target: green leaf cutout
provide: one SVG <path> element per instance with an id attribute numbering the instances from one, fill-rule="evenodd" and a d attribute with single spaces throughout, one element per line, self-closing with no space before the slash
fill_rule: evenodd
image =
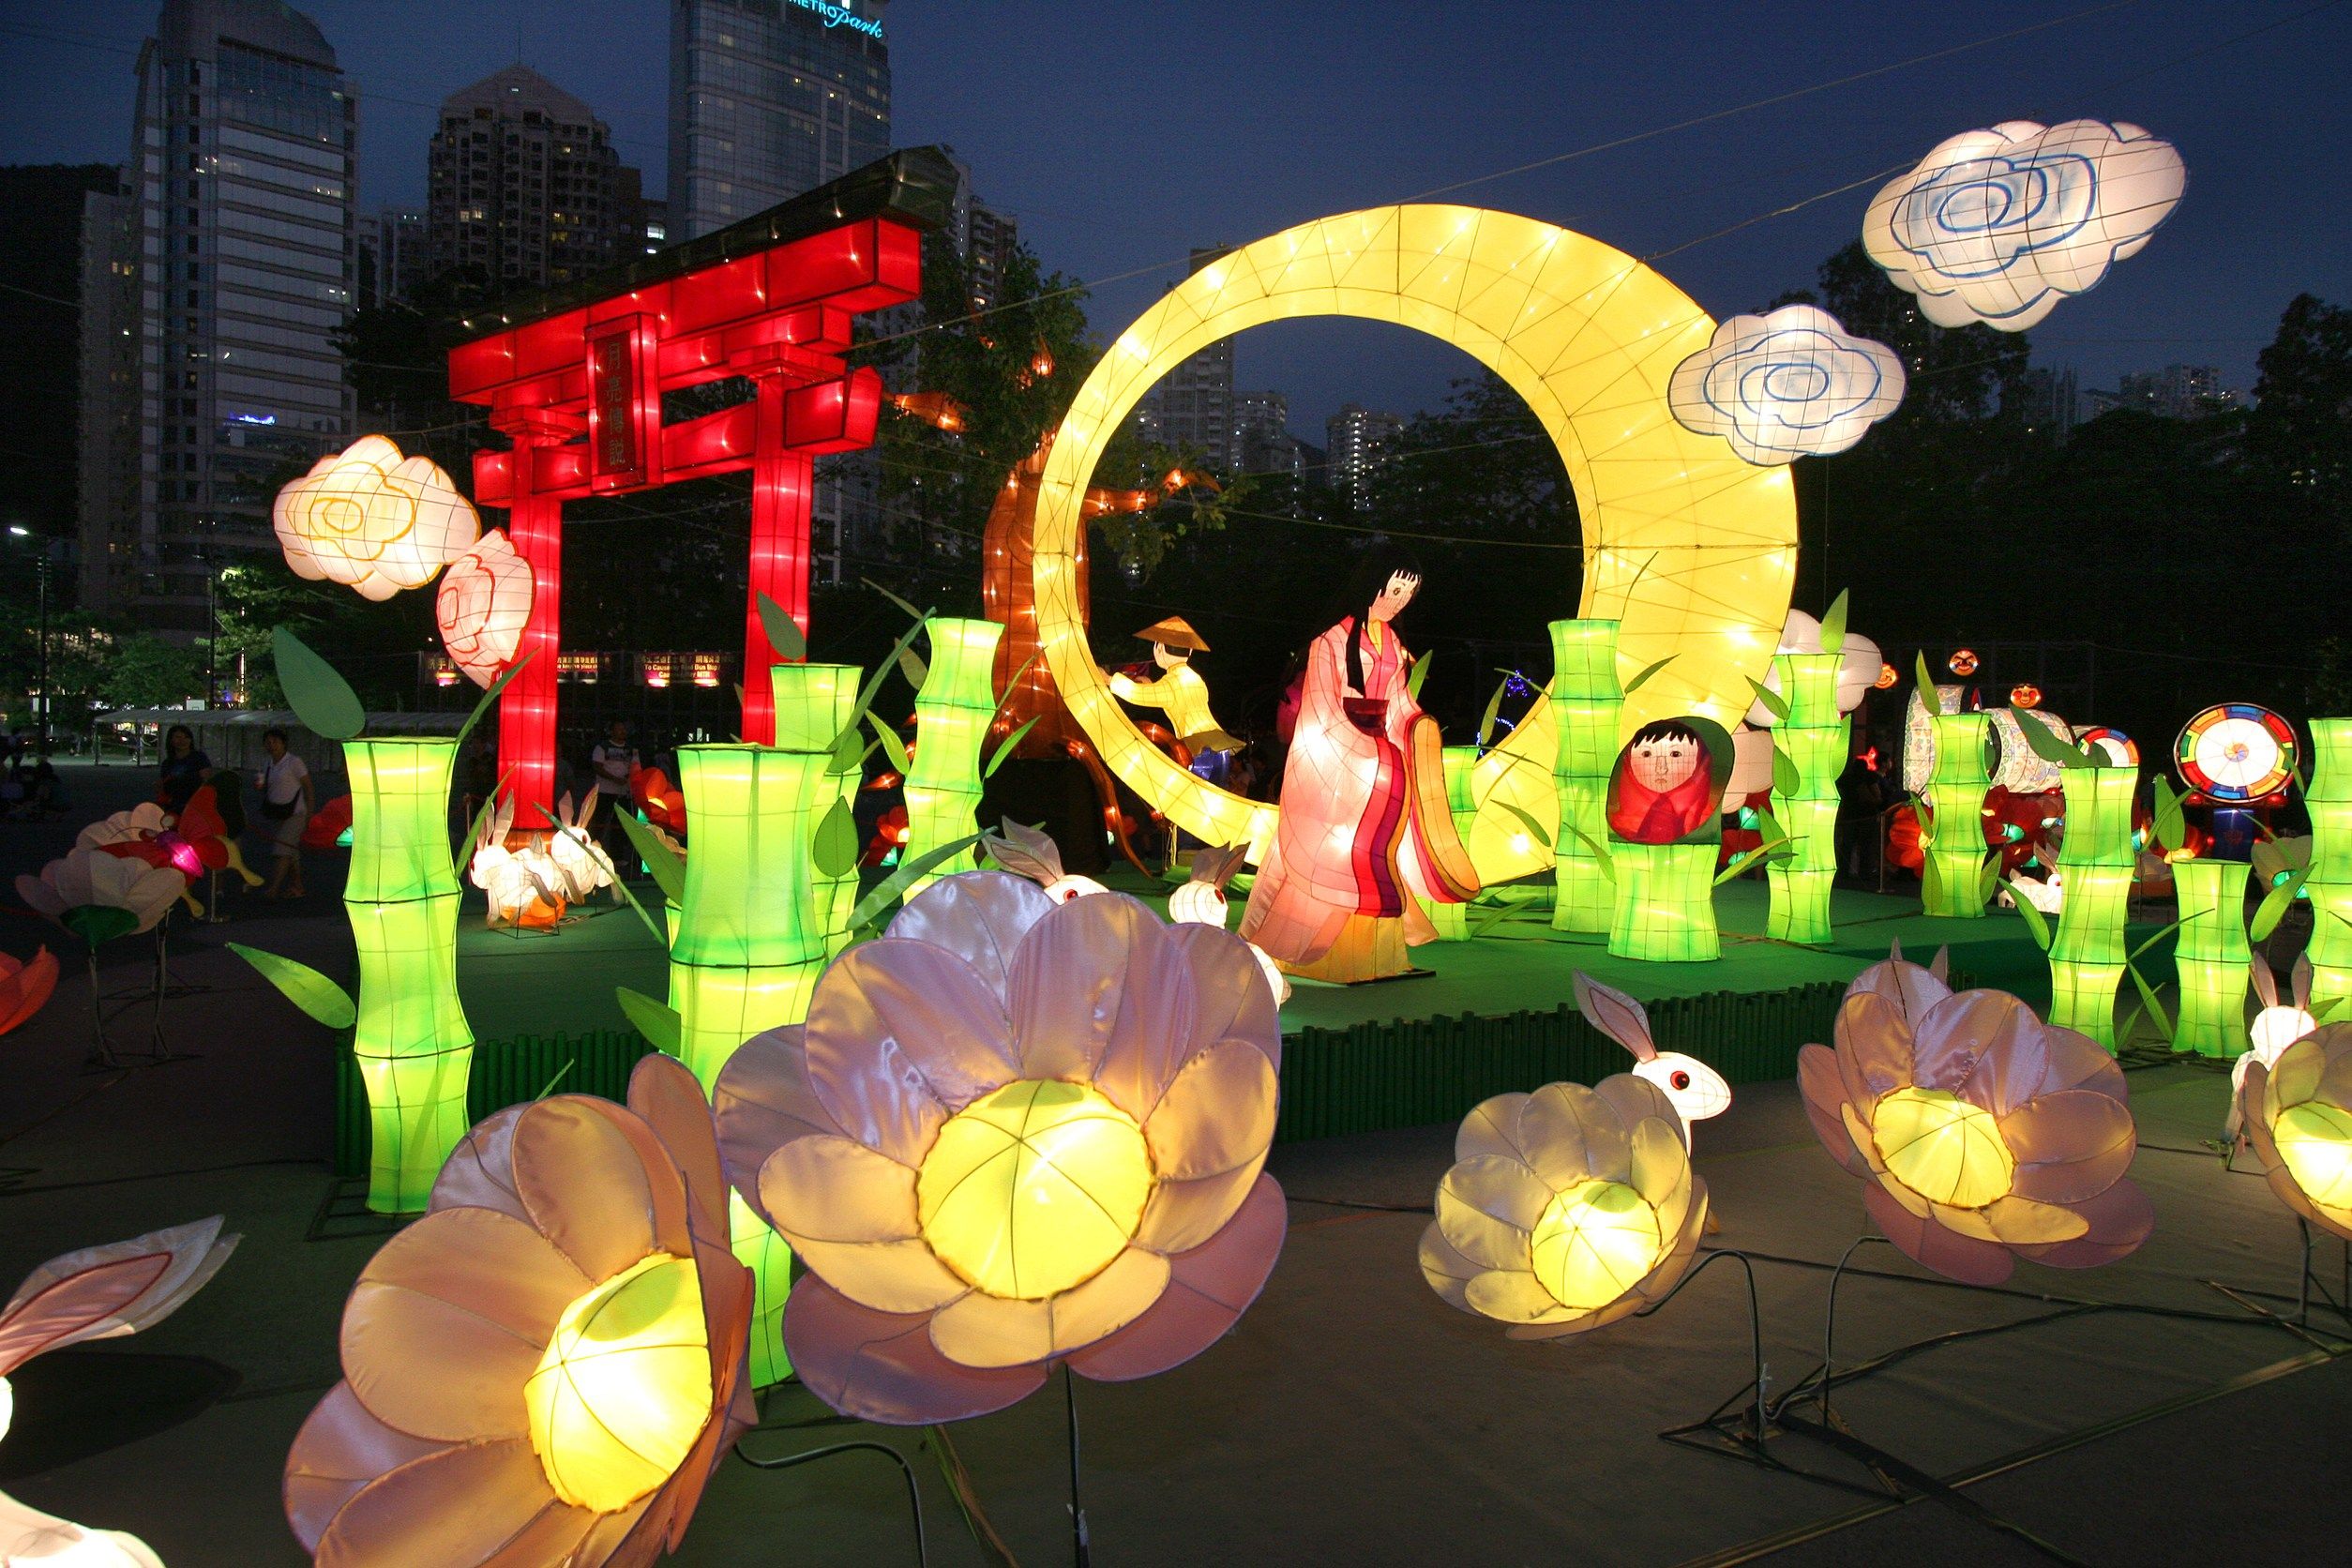
<path id="1" fill-rule="evenodd" d="M 995 749 L 983 771 L 983 778 L 992 777 L 1006 761 L 1010 760 L 1020 743 L 1044 716 L 1041 714 L 1033 716 L 1005 737 Z"/>
<path id="2" fill-rule="evenodd" d="M 2038 948 L 2046 953 L 2050 947 L 2053 935 L 2046 917 L 2013 879 L 2003 879 L 2003 884 L 2010 888 L 2018 912 L 2023 918 L 2030 935 Z"/>
<path id="3" fill-rule="evenodd" d="M 1434 656 L 1432 652 L 1426 653 L 1414 661 L 1408 679 L 1407 687 L 1409 696 L 1417 702 L 1419 699 L 1427 671 Z"/>
<path id="4" fill-rule="evenodd" d="M 902 775 L 910 771 L 911 760 L 903 743 L 893 727 L 882 722 L 878 716 L 868 713 L 867 716 L 892 767 Z"/>
<path id="5" fill-rule="evenodd" d="M 2179 851 L 2185 844 L 2185 820 L 2184 804 L 2161 774 L 2151 778 L 2153 795 L 2152 832 L 2159 846 L 2165 852 Z"/>
<path id="6" fill-rule="evenodd" d="M 793 618 L 768 595 L 760 594 L 757 602 L 762 629 L 767 641 L 780 661 L 790 663 L 804 662 L 808 655 L 805 635 Z"/>
<path id="7" fill-rule="evenodd" d="M 2146 1010 L 2156 1021 L 2163 1038 L 2169 1044 L 2173 1041 L 2175 1032 L 2173 1024 L 2148 981 L 2135 965 L 2127 964 L 2127 971 Z"/>
<path id="8" fill-rule="evenodd" d="M 849 798 L 837 798 L 819 823 L 812 844 L 812 857 L 816 869 L 824 876 L 838 878 L 856 868 L 860 850 L 852 808 Z"/>
<path id="9" fill-rule="evenodd" d="M 365 725 L 365 706 L 346 681 L 291 629 L 280 625 L 273 633 L 273 653 L 277 673 L 289 702 L 303 725 L 321 737 L 340 741 L 357 738 Z"/>
<path id="10" fill-rule="evenodd" d="M 535 650 L 525 653 L 507 666 L 484 692 L 457 732 L 455 746 L 461 749 L 466 738 L 491 709 L 507 686 L 535 655 Z"/>
<path id="11" fill-rule="evenodd" d="M 1764 683 L 1749 677 L 1748 682 L 1757 701 L 1778 721 L 1785 721 L 1789 715 L 1790 705 L 1787 697 L 1772 688 Z"/>
<path id="12" fill-rule="evenodd" d="M 1507 681 L 1498 686 L 1484 711 L 1477 731 L 1477 743 L 1482 750 L 1490 746 L 1493 728 L 1498 718 L 1500 706 L 1508 686 Z"/>
<path id="13" fill-rule="evenodd" d="M 1553 836 L 1539 822 L 1524 809 L 1510 802 L 1498 802 L 1502 807 L 1519 820 L 1525 826 L 1530 835 L 1546 849 L 1551 848 L 1554 842 Z"/>
<path id="14" fill-rule="evenodd" d="M 1606 880 L 1612 882 L 1616 881 L 1612 855 L 1605 844 L 1597 841 L 1581 830 L 1571 825 L 1568 831 L 1588 849 L 1601 867 Z"/>
<path id="15" fill-rule="evenodd" d="M 1819 621 L 1819 640 L 1823 653 L 1842 654 L 1846 638 L 1848 608 L 1847 591 L 1840 590 Z"/>
<path id="16" fill-rule="evenodd" d="M 982 836 L 975 833 L 901 863 L 885 880 L 866 895 L 853 910 L 849 924 L 851 929 L 858 930 L 876 921 L 883 910 L 901 897 L 912 882 L 978 844 Z"/>
<path id="17" fill-rule="evenodd" d="M 1786 800 L 1795 799 L 1802 784 L 1802 774 L 1787 751 L 1776 745 L 1772 747 L 1772 790 Z"/>
<path id="18" fill-rule="evenodd" d="M 2096 761 L 2080 747 L 2059 736 L 2056 731 L 2028 713 L 2017 716 L 2016 725 L 2030 749 L 2043 761 L 2066 768 L 2081 769 L 2096 766 Z"/>
<path id="19" fill-rule="evenodd" d="M 898 669 L 912 689 L 919 694 L 927 681 L 928 670 L 924 660 L 908 646 L 897 651 L 897 661 Z"/>
<path id="20" fill-rule="evenodd" d="M 1921 870 L 1923 910 L 1937 908 L 1944 902 L 1941 894 L 1941 871 L 1937 858 L 1931 853 L 1923 856 Z"/>
<path id="21" fill-rule="evenodd" d="M 339 1030 L 354 1027 L 357 1016 L 354 1002 L 341 987 L 316 969 L 281 956 L 231 941 L 226 947 L 255 969 L 300 1010 L 315 1021 L 330 1029 Z"/>
<path id="22" fill-rule="evenodd" d="M 656 1048 L 674 1057 L 682 1055 L 682 1019 L 680 1014 L 669 1006 L 627 987 L 615 987 L 615 995 L 621 1008 L 631 1023 Z"/>
<path id="23" fill-rule="evenodd" d="M 668 902 L 683 905 L 686 872 L 685 860 L 655 836 L 654 830 L 626 807 L 616 807 L 618 818 L 629 841 Z"/>
<path id="24" fill-rule="evenodd" d="M 917 609 L 913 604 L 868 578 L 861 578 L 861 583 L 881 595 L 909 615 L 918 626 L 927 618 L 927 612 Z"/>
<path id="25" fill-rule="evenodd" d="M 1621 690 L 1623 695 L 1630 695 L 1636 691 L 1679 656 L 1671 654 L 1641 669 L 1633 678 L 1621 684 Z"/>
<path id="26" fill-rule="evenodd" d="M 1999 879 L 2001 855 L 1997 850 L 1983 862 L 1977 881 L 1977 903 L 1981 907 L 1989 902 Z"/>
<path id="27" fill-rule="evenodd" d="M 1926 712 L 1932 716 L 1941 711 L 1937 693 L 1937 682 L 1922 652 L 1915 654 L 1915 683 L 1918 696 Z"/>
<path id="28" fill-rule="evenodd" d="M 2291 870 L 2285 879 L 2270 889 L 2260 902 L 2249 927 L 2249 939 L 2257 943 L 2267 941 L 2275 930 L 2293 902 L 2308 873 L 2307 868 L 2299 867 Z"/>

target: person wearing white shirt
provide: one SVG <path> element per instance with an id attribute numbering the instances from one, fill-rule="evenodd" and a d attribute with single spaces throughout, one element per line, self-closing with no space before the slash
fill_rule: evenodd
<path id="1" fill-rule="evenodd" d="M 312 783 L 306 763 L 289 749 L 285 731 L 273 728 L 265 731 L 264 742 L 270 760 L 256 776 L 256 788 L 261 797 L 260 812 L 272 837 L 273 872 L 262 896 L 268 899 L 305 897 L 300 855 L 301 839 L 313 807 Z M 280 890 L 291 880 L 291 889 Z"/>

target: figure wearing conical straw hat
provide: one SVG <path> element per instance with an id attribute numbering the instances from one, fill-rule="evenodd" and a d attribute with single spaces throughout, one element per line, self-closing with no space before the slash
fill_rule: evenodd
<path id="1" fill-rule="evenodd" d="M 1135 636 L 1152 644 L 1153 657 L 1163 674 L 1149 682 L 1138 682 L 1122 672 L 1108 675 L 1108 684 L 1115 696 L 1138 705 L 1160 708 L 1167 714 L 1168 728 L 1197 758 L 1215 760 L 1197 766 L 1193 770 L 1221 782 L 1226 755 L 1244 744 L 1221 729 L 1211 711 L 1206 683 L 1190 663 L 1192 653 L 1209 651 L 1209 645 L 1182 617 L 1170 616 L 1139 630 Z"/>

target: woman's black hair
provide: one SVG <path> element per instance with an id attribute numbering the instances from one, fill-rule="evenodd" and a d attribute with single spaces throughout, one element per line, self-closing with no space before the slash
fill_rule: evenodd
<path id="1" fill-rule="evenodd" d="M 289 744 L 286 731 L 279 728 L 273 727 L 264 731 L 264 738 L 265 742 L 274 738 L 283 744 Z"/>
<path id="2" fill-rule="evenodd" d="M 1685 741 L 1704 748 L 1705 743 L 1702 737 L 1683 721 L 1678 718 L 1663 718 L 1651 721 L 1640 727 L 1628 740 L 1626 747 L 1640 744 L 1674 740 Z"/>
<path id="3" fill-rule="evenodd" d="M 164 738 L 164 752 L 167 759 L 173 755 L 172 743 L 175 736 L 187 736 L 191 754 L 196 748 L 192 730 L 183 724 L 173 724 L 166 731 Z"/>
<path id="4" fill-rule="evenodd" d="M 1410 552 L 1390 540 L 1378 540 L 1362 550 L 1349 577 L 1343 615 L 1354 620 L 1348 641 L 1346 667 L 1348 687 L 1360 693 L 1364 690 L 1362 648 L 1370 608 L 1397 574 L 1422 577 L 1422 567 Z"/>

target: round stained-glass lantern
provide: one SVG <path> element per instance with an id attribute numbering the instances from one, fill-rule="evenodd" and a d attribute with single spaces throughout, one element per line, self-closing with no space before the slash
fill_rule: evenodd
<path id="1" fill-rule="evenodd" d="M 2105 758 L 2104 765 L 2137 765 L 2141 755 L 2136 744 L 2126 732 L 2104 726 L 2091 726 L 2076 731 L 2075 739 L 2083 745 L 2096 747 Z"/>
<path id="2" fill-rule="evenodd" d="M 2210 706 L 2194 716 L 2181 731 L 2173 749 L 2179 776 L 2192 789 L 2216 801 L 2236 804 L 2265 800 L 2281 792 L 2294 775 L 2298 755 L 2293 730 L 2276 712 L 2250 703 L 2225 703 Z"/>

